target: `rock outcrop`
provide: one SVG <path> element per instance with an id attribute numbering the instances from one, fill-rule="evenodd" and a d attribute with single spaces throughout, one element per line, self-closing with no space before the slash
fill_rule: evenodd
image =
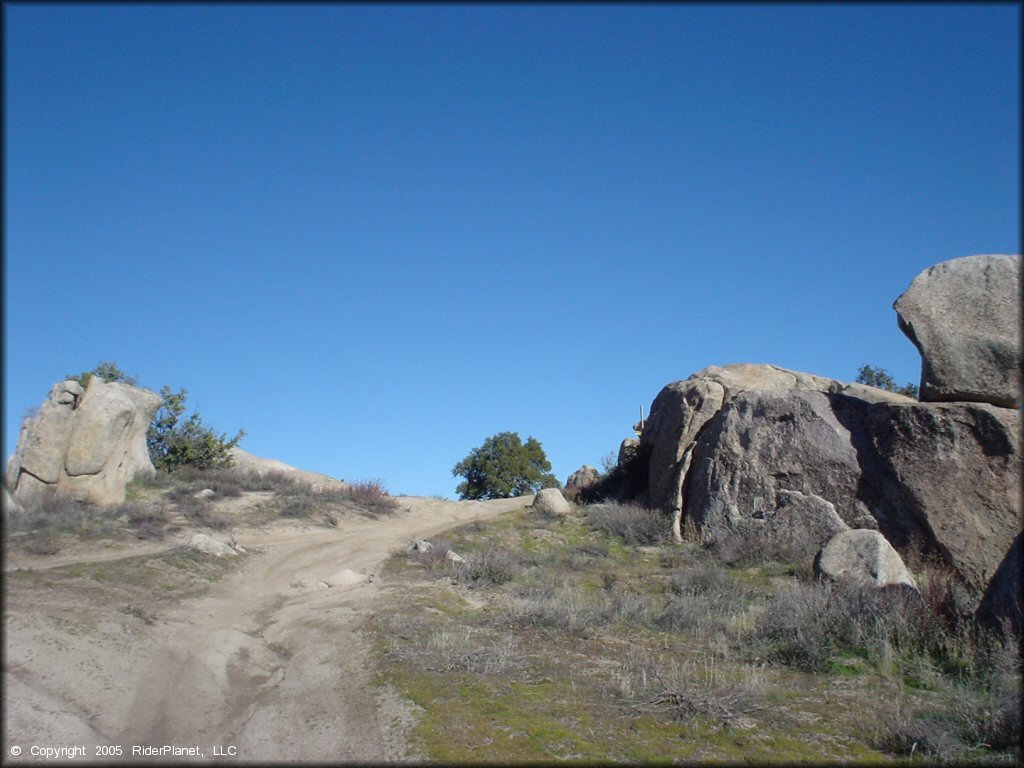
<path id="1" fill-rule="evenodd" d="M 257 456 L 234 446 L 229 452 L 233 467 L 262 476 L 273 473 L 278 473 L 287 477 L 292 480 L 308 485 L 315 494 L 328 490 L 343 490 L 350 487 L 347 483 L 324 474 L 300 469 L 275 459 L 269 459 Z"/>
<path id="2" fill-rule="evenodd" d="M 617 455 L 617 466 L 622 466 L 635 457 L 640 445 L 640 441 L 636 438 L 625 438 L 621 443 Z"/>
<path id="3" fill-rule="evenodd" d="M 565 486 L 568 489 L 581 489 L 586 488 L 596 483 L 600 478 L 600 474 L 597 469 L 589 465 L 583 465 L 582 467 L 571 474 L 567 479 Z"/>
<path id="4" fill-rule="evenodd" d="M 982 256 L 946 262 L 924 272 L 896 302 L 900 325 L 923 353 L 922 401 L 874 388 L 766 365 L 711 366 L 663 388 L 653 402 L 639 445 L 648 457 L 646 502 L 673 516 L 677 539 L 683 517 L 694 523 L 703 542 L 727 554 L 777 548 L 796 558 L 807 558 L 831 540 L 876 543 L 940 554 L 958 575 L 956 590 L 970 604 L 957 607 L 974 611 L 982 595 L 996 595 L 996 583 L 1019 582 L 1019 565 L 1005 560 L 1023 525 L 1021 520 L 1019 256 Z M 986 597 L 987 604 L 1009 605 L 1004 597 Z M 1018 604 L 1008 612 L 1020 618 Z"/>
<path id="5" fill-rule="evenodd" d="M 146 431 L 162 400 L 155 392 L 121 383 L 107 383 L 93 375 L 84 391 L 77 382 L 70 380 L 56 384 L 37 413 L 23 423 L 17 448 L 8 463 L 5 481 L 15 498 L 24 504 L 31 504 L 51 496 L 58 496 L 94 504 L 116 504 L 124 501 L 126 484 L 137 475 L 154 473 L 146 445 Z"/>
<path id="6" fill-rule="evenodd" d="M 860 449 L 863 488 L 874 490 L 873 509 L 881 529 L 894 544 L 902 547 L 917 539 L 935 547 L 958 572 L 975 598 L 979 599 L 1021 527 L 1021 491 L 1020 412 L 979 403 L 875 404 L 866 412 L 862 429 L 867 441 Z"/>
<path id="7" fill-rule="evenodd" d="M 554 515 L 564 515 L 570 513 L 570 507 L 559 489 L 553 488 L 546 488 L 537 493 L 532 504 L 532 508 L 538 512 Z"/>
<path id="8" fill-rule="evenodd" d="M 879 531 L 864 529 L 855 529 L 837 533 L 820 552 L 814 563 L 814 571 L 819 578 L 864 586 L 885 587 L 908 587 L 917 591 L 917 584 L 897 552 Z"/>
<path id="9" fill-rule="evenodd" d="M 945 261 L 922 272 L 894 304 L 900 327 L 920 351 L 922 362 L 920 397 L 925 402 L 967 401 L 988 403 L 1007 408 L 1020 408 L 1022 383 L 1020 290 L 1021 256 L 979 255 Z"/>
<path id="10" fill-rule="evenodd" d="M 872 402 L 915 402 L 910 398 L 864 385 L 852 384 L 768 365 L 735 364 L 722 367 L 710 366 L 681 381 L 666 385 L 654 400 L 641 440 L 650 449 L 648 502 L 653 506 L 668 511 L 684 508 L 684 484 L 694 459 L 694 451 L 703 430 L 712 428 L 710 422 L 722 412 L 726 403 L 747 391 L 758 394 L 731 409 L 732 428 L 745 420 L 749 423 L 760 418 L 759 408 L 768 406 L 772 393 L 789 393 L 800 401 L 802 410 L 814 421 L 820 421 L 833 400 L 824 395 L 837 395 L 866 404 Z M 828 417 L 829 426 L 815 428 L 822 439 L 834 445 L 833 453 L 844 451 L 826 432 L 837 427 L 836 420 Z M 838 463 L 856 465 L 855 453 L 851 447 Z M 734 447 L 736 451 L 746 451 L 745 438 L 735 434 L 731 438 L 739 441 Z M 792 395 L 793 391 L 818 394 L 807 397 Z M 788 420 L 778 407 L 779 425 Z M 799 490 L 804 488 L 780 485 L 784 488 Z M 708 456 L 701 456 L 701 462 L 706 463 Z M 849 442 L 849 435 L 838 440 Z M 834 494 L 824 493 L 827 499 Z"/>

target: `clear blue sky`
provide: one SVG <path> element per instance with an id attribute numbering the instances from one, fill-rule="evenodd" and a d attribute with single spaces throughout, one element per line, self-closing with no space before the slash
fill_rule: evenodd
<path id="1" fill-rule="evenodd" d="M 264 5 L 6 5 L 5 19 L 5 194 L 4 452 L 13 453 L 22 416 L 63 376 L 111 359 L 152 388 L 184 386 L 205 419 L 224 432 L 247 429 L 243 449 L 348 480 L 382 478 L 393 493 L 454 496 L 453 465 L 488 436 L 506 430 L 541 440 L 559 478 L 614 451 L 662 386 L 712 364 L 759 361 L 851 381 L 862 362 L 886 367 L 900 383 L 919 380 L 919 355 L 898 329 L 892 303 L 922 269 L 971 253 L 1020 253 L 1020 9 L 1018 5 Z"/>

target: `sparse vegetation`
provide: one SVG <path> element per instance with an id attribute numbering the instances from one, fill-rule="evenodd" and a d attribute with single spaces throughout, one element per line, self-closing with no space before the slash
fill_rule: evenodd
<path id="1" fill-rule="evenodd" d="M 152 476 L 140 476 L 127 485 L 125 504 L 98 506 L 54 498 L 27 505 L 26 514 L 11 517 L 7 522 L 8 543 L 25 552 L 38 555 L 55 554 L 74 540 L 162 539 L 184 526 L 226 531 L 241 521 L 222 504 L 227 500 L 240 498 L 246 492 L 264 493 L 264 499 L 251 503 L 244 521 L 257 524 L 281 517 L 307 520 L 328 525 L 337 525 L 339 515 L 354 514 L 376 517 L 391 513 L 398 508 L 398 501 L 390 496 L 382 480 L 373 480 L 351 485 L 317 489 L 282 472 L 257 473 L 234 467 L 201 468 L 186 464 L 173 472 L 158 471 Z"/>
<path id="2" fill-rule="evenodd" d="M 396 556 L 385 571 L 394 599 L 369 625 L 383 661 L 379 678 L 424 709 L 416 732 L 428 760 L 479 760 L 478 744 L 488 744 L 487 758 L 496 762 L 563 759 L 639 762 L 897 760 L 1013 762 L 1019 755 L 1021 671 L 1016 645 L 962 623 L 951 623 L 943 607 L 941 574 L 918 573 L 923 595 L 897 590 L 875 592 L 818 583 L 785 562 L 736 561 L 730 566 L 692 540 L 656 549 L 649 546 L 667 526 L 652 524 L 642 510 L 620 504 L 576 509 L 567 517 L 550 519 L 525 511 L 450 531 L 430 552 Z M 464 555 L 466 563 L 453 564 L 443 559 L 448 547 Z"/>
<path id="3" fill-rule="evenodd" d="M 855 382 L 893 392 L 917 399 L 919 398 L 919 386 L 909 382 L 902 386 L 897 385 L 891 375 L 884 368 L 875 368 L 866 364 L 860 367 Z"/>
<path id="4" fill-rule="evenodd" d="M 603 504 L 587 508 L 586 514 L 588 523 L 597 529 L 619 537 L 627 544 L 643 546 L 666 543 L 669 536 L 670 520 L 660 512 L 629 504 Z"/>
<path id="5" fill-rule="evenodd" d="M 372 517 L 393 512 L 398 508 L 398 502 L 390 496 L 383 481 L 378 479 L 372 479 L 350 484 L 348 492 L 348 496 L 367 511 Z"/>

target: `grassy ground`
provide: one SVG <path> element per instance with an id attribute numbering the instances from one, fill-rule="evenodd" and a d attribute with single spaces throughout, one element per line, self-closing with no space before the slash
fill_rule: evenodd
<path id="1" fill-rule="evenodd" d="M 628 762 L 791 762 L 920 760 L 1013 762 L 1019 728 L 1020 669 L 1015 647 L 973 636 L 967 628 L 950 628 L 935 614 L 934 603 L 901 593 L 868 594 L 821 586 L 782 562 L 727 568 L 694 543 L 670 545 L 662 541 L 663 521 L 642 510 L 622 507 L 576 507 L 569 517 L 544 517 L 527 510 L 456 529 L 433 541 L 431 552 L 397 554 L 383 571 L 388 599 L 368 625 L 379 662 L 378 683 L 392 687 L 421 709 L 415 735 L 426 758 L 447 762 L 516 762 L 561 759 Z M 444 557 L 450 548 L 466 559 L 459 564 Z"/>

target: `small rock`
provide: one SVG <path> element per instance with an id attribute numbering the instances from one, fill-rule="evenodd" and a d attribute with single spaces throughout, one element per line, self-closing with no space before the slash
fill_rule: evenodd
<path id="1" fill-rule="evenodd" d="M 426 540 L 419 540 L 409 544 L 408 550 L 412 552 L 428 553 L 432 547 L 432 543 Z"/>
<path id="2" fill-rule="evenodd" d="M 372 576 L 354 571 L 348 568 L 344 568 L 325 579 L 322 583 L 329 587 L 334 587 L 347 586 L 372 581 Z"/>
<path id="3" fill-rule="evenodd" d="M 195 533 L 190 540 L 190 546 L 196 550 L 217 556 L 235 556 L 239 553 L 228 543 L 216 540 L 211 537 L 201 533 Z"/>
<path id="4" fill-rule="evenodd" d="M 454 563 L 464 563 L 465 559 L 461 556 L 453 551 L 454 550 L 447 550 L 445 555 L 446 559 Z"/>
<path id="5" fill-rule="evenodd" d="M 198 499 L 207 499 L 211 497 L 216 495 L 212 489 L 207 488 L 197 492 L 194 497 Z"/>

